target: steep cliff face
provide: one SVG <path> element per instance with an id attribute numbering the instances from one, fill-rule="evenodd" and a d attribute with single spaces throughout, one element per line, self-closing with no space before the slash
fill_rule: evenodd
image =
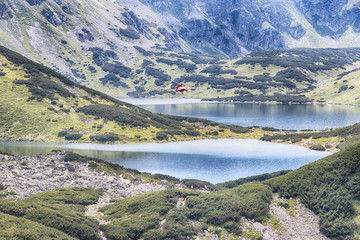
<path id="1" fill-rule="evenodd" d="M 359 3 L 352 0 L 347 1 L 335 0 L 293 0 L 289 1 L 281 0 L 221 0 L 217 1 L 201 0 L 184 0 L 180 1 L 160 0 L 141 0 L 145 5 L 151 6 L 157 13 L 171 15 L 172 19 L 166 22 L 183 39 L 197 50 L 204 53 L 213 53 L 217 51 L 229 57 L 239 57 L 251 51 L 274 49 L 285 49 L 293 47 L 344 47 L 358 46 L 360 19 Z"/>
<path id="2" fill-rule="evenodd" d="M 322 36 L 328 36 L 334 39 L 337 39 L 341 37 L 351 26 L 355 32 L 358 33 L 360 32 L 360 8 L 359 10 L 360 3 L 355 1 L 329 0 L 302 0 L 297 3 L 298 7 L 307 19 Z"/>

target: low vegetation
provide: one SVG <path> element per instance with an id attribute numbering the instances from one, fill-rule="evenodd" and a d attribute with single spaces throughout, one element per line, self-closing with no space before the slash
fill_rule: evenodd
<path id="1" fill-rule="evenodd" d="M 101 239 L 97 232 L 98 224 L 95 220 L 84 216 L 85 206 L 96 202 L 101 192 L 93 190 L 80 188 L 72 188 L 68 189 L 59 189 L 34 195 L 24 200 L 14 200 L 12 199 L 0 200 L 0 222 L 10 221 L 0 226 L 8 226 L 4 231 L 0 231 L 0 236 L 9 237 L 8 239 L 17 239 L 21 236 L 25 239 L 43 239 L 56 237 L 66 239 L 99 240 Z M 23 226 L 16 234 L 14 229 L 20 229 L 15 224 Z"/>
<path id="2" fill-rule="evenodd" d="M 353 221 L 356 213 L 353 202 L 359 198 L 359 184 L 360 160 L 360 145 L 355 145 L 335 154 L 307 165 L 297 170 L 282 176 L 265 181 L 274 191 L 287 198 L 300 198 L 303 203 L 320 217 L 320 230 L 329 237 L 340 239 L 353 239 L 354 232 L 357 227 Z"/>
<path id="3" fill-rule="evenodd" d="M 323 151 L 329 149 L 333 151 L 337 149 L 344 149 L 353 145 L 360 143 L 360 124 L 358 123 L 353 125 L 345 127 L 330 129 L 319 131 L 310 131 L 288 132 L 278 133 L 270 135 L 265 134 L 263 137 L 259 138 L 264 141 L 286 142 L 295 143 L 305 143 L 308 145 L 304 145 L 314 150 Z"/>
<path id="4" fill-rule="evenodd" d="M 225 191 L 205 193 L 201 193 L 194 191 L 172 190 L 167 190 L 159 192 L 140 195 L 129 199 L 120 200 L 119 202 L 101 209 L 107 217 L 112 223 L 108 225 L 102 225 L 101 228 L 109 239 L 136 239 L 140 238 L 147 239 L 182 239 L 196 235 L 197 232 L 207 229 L 210 225 L 222 227 L 231 233 L 237 235 L 241 235 L 242 233 L 239 222 L 242 216 L 253 219 L 266 215 L 268 210 L 272 195 L 270 189 L 265 185 L 258 183 L 250 183 Z M 179 207 L 175 207 L 179 201 L 186 201 L 186 205 Z M 199 222 L 200 224 L 195 227 L 191 222 Z"/>

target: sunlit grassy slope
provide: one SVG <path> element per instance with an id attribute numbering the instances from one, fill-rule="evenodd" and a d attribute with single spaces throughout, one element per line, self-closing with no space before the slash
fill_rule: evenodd
<path id="1" fill-rule="evenodd" d="M 357 80 L 359 71 L 360 50 L 356 48 L 340 49 L 295 49 L 284 51 L 263 51 L 252 53 L 242 58 L 232 60 L 201 56 L 183 53 L 176 53 L 160 49 L 146 50 L 140 47 L 136 47 L 138 53 L 136 63 L 131 66 L 132 72 L 122 84 L 126 82 L 126 97 L 177 97 L 200 98 L 208 100 L 245 101 L 291 103 L 344 103 L 351 104 L 358 103 L 360 99 Z M 195 89 L 183 95 L 175 94 L 174 87 L 177 82 L 183 82 L 189 88 Z M 106 84 L 97 86 L 115 96 L 125 92 L 116 92 L 116 89 L 104 89 L 114 83 L 109 82 Z"/>
<path id="2" fill-rule="evenodd" d="M 155 114 L 135 106 L 115 99 L 97 91 L 75 84 L 61 75 L 39 64 L 35 63 L 8 49 L 0 47 L 0 88 L 1 92 L 0 99 L 0 137 L 5 140 L 36 140 L 41 141 L 122 142 L 157 141 L 180 140 L 204 138 L 236 137 L 259 138 L 264 134 L 260 129 L 253 129 L 234 126 L 227 126 L 209 121 L 193 118 L 169 116 L 159 114 Z"/>

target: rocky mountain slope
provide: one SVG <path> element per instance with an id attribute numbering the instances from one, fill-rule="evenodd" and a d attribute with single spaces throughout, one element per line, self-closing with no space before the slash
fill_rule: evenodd
<path id="1" fill-rule="evenodd" d="M 22 46 L 29 51 L 34 48 L 32 53 L 39 54 L 42 42 L 48 47 L 56 40 L 61 41 L 61 36 L 69 38 L 69 43 L 77 47 L 93 45 L 103 46 L 107 44 L 120 47 L 119 51 L 132 51 L 126 48 L 137 43 L 146 46 L 153 46 L 157 43 L 176 51 L 194 51 L 221 56 L 238 57 L 253 51 L 272 49 L 285 49 L 291 47 L 357 47 L 360 27 L 358 18 L 359 6 L 355 1 L 341 1 L 333 0 L 325 1 L 291 0 L 241 1 L 223 0 L 219 1 L 197 0 L 184 0 L 180 1 L 164 0 L 150 0 L 96 1 L 28 0 L 23 2 L 7 0 L 0 6 L 1 29 L 7 36 L 0 42 L 19 47 Z M 54 58 L 58 54 L 53 50 Z M 25 13 L 26 19 L 22 18 Z"/>
<path id="2" fill-rule="evenodd" d="M 254 68 L 248 64 L 233 66 L 238 60 L 227 59 L 242 56 L 254 51 L 270 49 L 284 49 L 296 47 L 349 47 L 358 46 L 359 24 L 358 16 L 359 6 L 355 1 L 310 1 L 301 0 L 285 1 L 281 0 L 263 1 L 232 1 L 228 0 L 216 1 L 192 0 L 173 1 L 167 0 L 78 1 L 68 0 L 29 0 L 23 1 L 5 0 L 0 5 L 0 44 L 18 52 L 65 75 L 74 81 L 117 97 L 127 97 L 174 96 L 172 85 L 184 76 L 195 75 L 208 76 L 221 65 L 224 77 L 250 78 L 245 80 L 260 81 L 254 75 L 275 74 L 281 70 Z M 357 77 L 357 73 L 345 74 L 357 68 L 356 60 L 351 57 L 352 61 L 345 64 L 338 71 L 334 68 L 328 71 L 301 72 L 314 80 L 313 86 L 317 87 L 326 86 L 324 91 L 311 92 L 309 99 L 314 100 L 356 103 L 352 98 L 335 96 L 334 92 L 339 91 L 340 85 L 332 86 L 341 73 L 352 79 Z M 252 91 L 242 85 L 225 92 L 211 84 L 206 77 L 200 81 L 208 84 L 210 91 L 205 91 L 207 87 L 193 93 L 188 97 L 209 98 L 235 97 L 240 93 L 257 95 L 265 88 L 252 85 Z M 315 51 L 311 55 L 318 54 L 317 64 L 323 64 L 321 59 L 328 56 Z M 199 56 L 199 54 L 214 55 L 225 59 Z M 266 87 L 271 96 L 275 91 L 284 92 L 283 88 L 274 91 Z M 332 54 L 331 59 L 342 58 L 342 54 Z M 202 70 L 215 64 L 213 69 Z M 351 85 L 345 84 L 344 88 L 350 89 Z M 301 93 L 305 86 L 298 86 Z M 263 101 L 258 97 L 250 100 Z M 299 85 L 296 80 L 291 80 L 294 84 Z M 309 55 L 307 50 L 302 54 Z M 284 93 L 292 91 L 288 89 Z"/>

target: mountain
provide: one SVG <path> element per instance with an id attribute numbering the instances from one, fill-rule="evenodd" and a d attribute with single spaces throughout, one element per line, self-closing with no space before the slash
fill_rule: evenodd
<path id="1" fill-rule="evenodd" d="M 184 39 L 201 52 L 212 53 L 220 52 L 231 58 L 238 57 L 249 52 L 269 49 L 278 50 L 297 47 L 350 47 L 359 46 L 356 41 L 359 37 L 360 28 L 359 5 L 356 1 L 322 0 L 311 1 L 307 0 L 257 0 L 253 1 L 245 0 L 221 0 L 217 1 L 201 0 L 185 0 L 181 1 L 159 0 L 139 0 L 161 15 L 169 16 L 166 21 L 167 25 L 175 28 L 180 37 Z"/>
<path id="2" fill-rule="evenodd" d="M 131 50 L 125 48 L 133 45 L 137 42 L 144 46 L 153 46 L 157 43 L 176 51 L 195 52 L 231 57 L 238 57 L 253 51 L 272 49 L 278 50 L 296 47 L 350 47 L 359 46 L 357 40 L 360 31 L 359 6 L 355 1 L 321 0 L 314 1 L 302 0 L 261 0 L 252 1 L 246 0 L 223 0 L 219 1 L 201 0 L 187 0 L 175 1 L 169 0 L 97 1 L 27 0 L 22 2 L 10 0 L 6 0 L 0 7 L 1 28 L 4 34 L 8 34 L 7 39 L 2 39 L 2 44 L 7 43 L 15 47 L 35 48 L 33 54 L 39 54 L 43 43 L 49 48 L 54 41 L 61 41 L 61 37 L 69 38 L 69 44 L 75 44 L 77 48 L 97 45 L 119 47 L 118 51 L 130 51 L 124 55 L 131 55 Z M 51 51 L 56 58 L 56 49 Z M 59 54 L 62 49 L 57 49 Z"/>
<path id="3" fill-rule="evenodd" d="M 261 53 L 261 50 L 283 50 L 286 56 L 288 48 L 301 47 L 358 47 L 359 21 L 358 17 L 359 5 L 353 1 L 308 1 L 304 0 L 238 1 L 223 0 L 219 1 L 191 0 L 172 1 L 168 0 L 79 1 L 29 0 L 23 1 L 5 0 L 0 5 L 0 44 L 51 68 L 82 85 L 105 92 L 115 97 L 174 97 L 173 84 L 190 75 L 208 77 L 212 71 L 221 68 L 223 77 L 227 79 L 247 77 L 251 82 L 260 80 L 254 75 L 277 74 L 267 67 L 258 69 L 248 64 L 232 66 L 241 59 L 229 60 L 255 52 L 267 55 L 268 51 Z M 352 79 L 357 77 L 355 59 L 351 54 L 351 61 L 341 65 L 340 69 L 334 68 L 325 73 L 321 71 L 313 72 L 301 69 L 302 74 L 315 81 L 311 86 L 320 87 L 326 85 L 323 91 L 307 91 L 306 97 L 313 101 L 334 101 L 340 103 L 357 103 L 358 101 L 347 96 L 339 97 L 334 92 L 339 91 L 341 85 L 345 85 L 339 95 L 346 93 L 343 89 L 348 89 L 356 85 L 340 84 L 332 86 L 341 73 Z M 209 83 L 210 91 L 205 86 L 187 96 L 199 98 L 236 97 L 240 92 L 246 98 L 249 94 L 256 95 L 265 90 L 262 86 L 234 87 L 228 92 Z M 312 55 L 321 65 L 323 58 L 329 56 L 319 50 L 312 51 L 305 49 L 303 55 Z M 286 78 L 294 83 L 288 83 L 293 89 L 285 89 L 281 87 L 277 90 L 266 88 L 270 95 L 277 91 L 286 95 L 295 89 L 294 84 L 299 85 L 296 80 Z M 343 54 L 349 54 L 349 50 L 331 52 L 331 59 L 346 58 Z M 254 97 L 248 101 L 272 101 L 275 97 L 265 98 Z M 303 83 L 297 90 L 302 93 L 308 83 Z M 201 82 L 207 83 L 209 78 L 201 78 Z M 305 100 L 296 96 L 295 101 Z M 202 70 L 213 65 L 213 69 Z M 232 81 L 232 86 L 240 83 Z M 282 101 L 290 101 L 281 97 Z"/>
<path id="4" fill-rule="evenodd" d="M 253 131 L 249 128 L 244 128 L 237 126 L 227 126 L 210 121 L 201 119 L 154 114 L 136 106 L 120 101 L 102 93 L 74 83 L 58 73 L 44 66 L 27 59 L 20 55 L 3 47 L 0 47 L 0 89 L 1 93 L 0 98 L 0 139 L 5 140 L 67 141 L 96 142 L 121 142 L 162 141 L 213 137 L 227 137 L 230 133 L 234 136 L 239 136 L 243 133 L 249 133 Z"/>

